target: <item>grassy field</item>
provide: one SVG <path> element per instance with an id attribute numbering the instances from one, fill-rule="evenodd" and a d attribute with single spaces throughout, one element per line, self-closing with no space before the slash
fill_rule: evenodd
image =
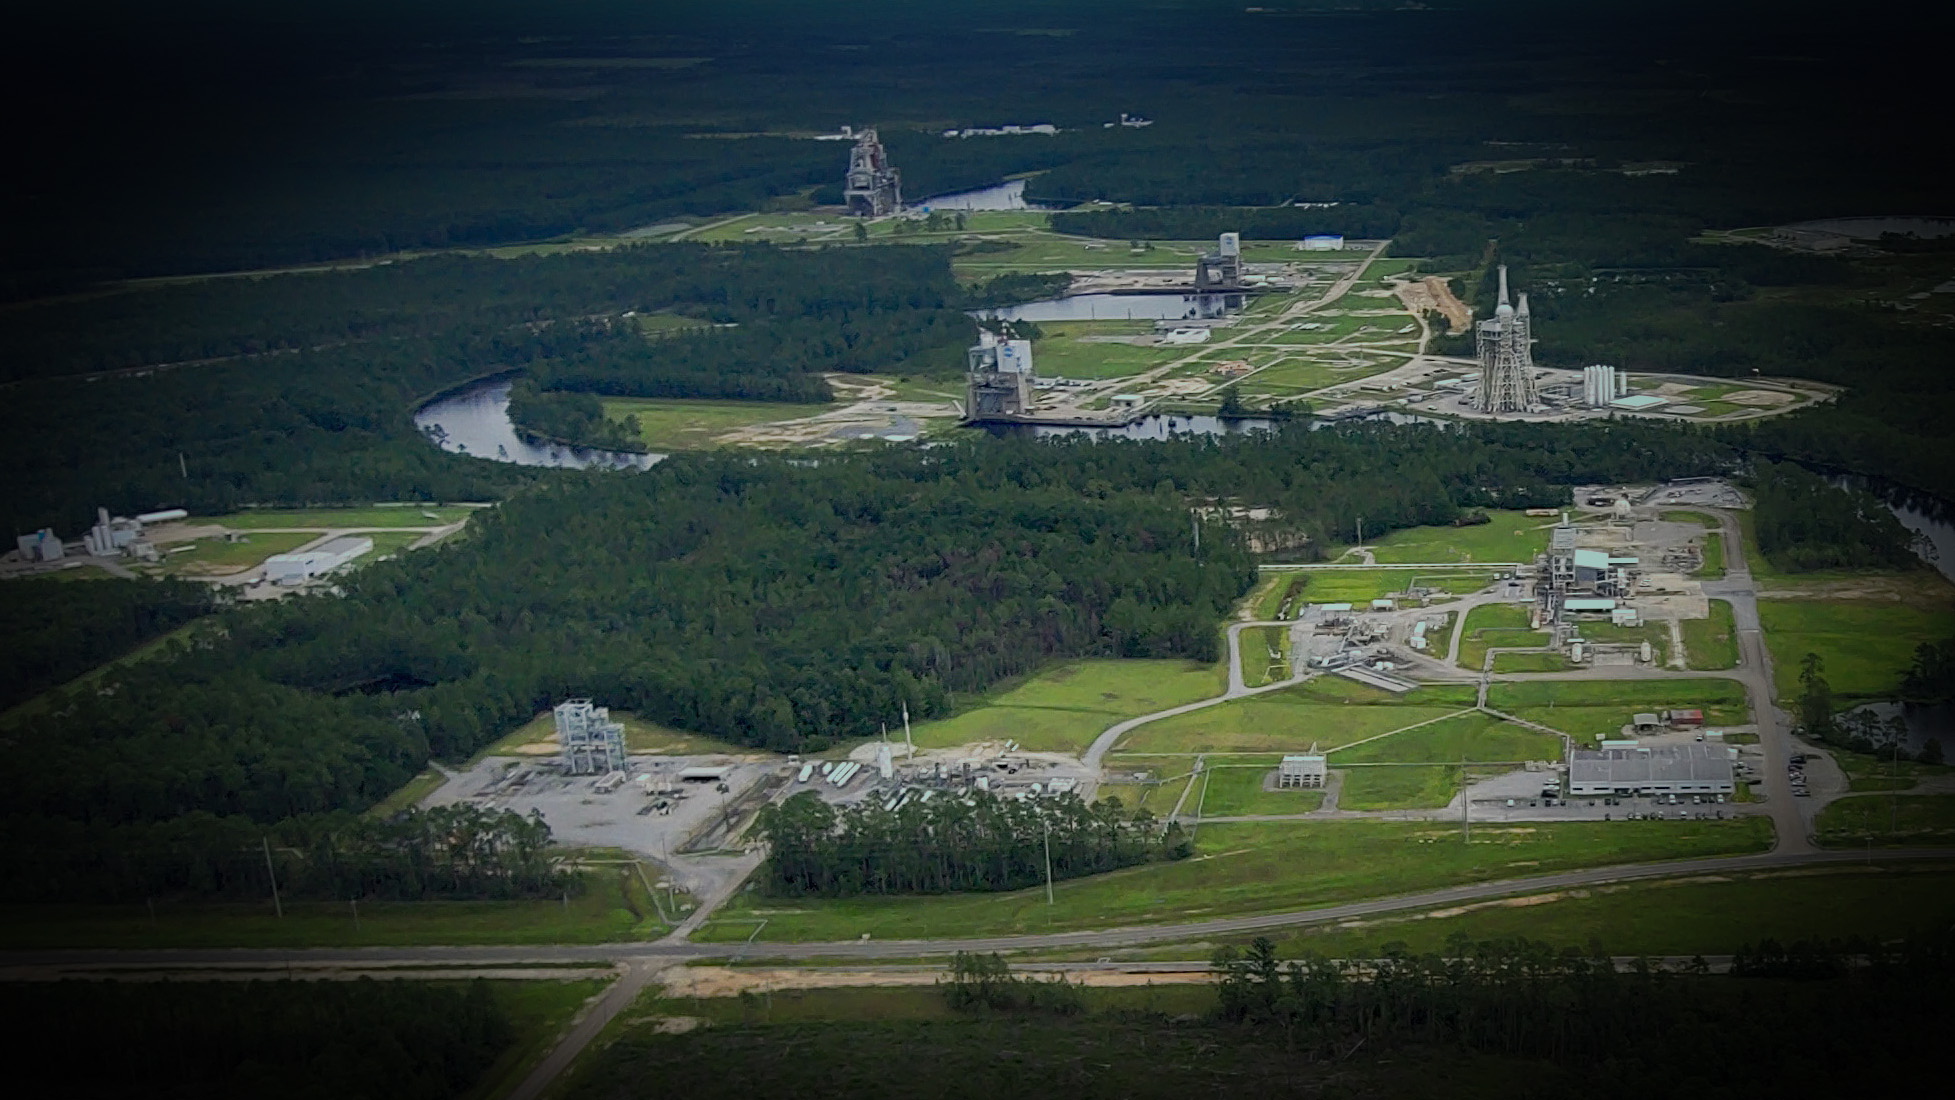
<path id="1" fill-rule="evenodd" d="M 1709 531 L 1717 531 L 1722 526 L 1717 518 L 1705 513 L 1688 510 L 1668 510 L 1660 513 L 1660 519 L 1665 522 L 1697 524 Z"/>
<path id="2" fill-rule="evenodd" d="M 1881 698 L 1895 695 L 1920 643 L 1945 639 L 1955 634 L 1955 608 L 1940 602 L 1909 603 L 1866 600 L 1766 600 L 1758 601 L 1761 625 L 1773 659 L 1776 692 L 1780 700 L 1794 699 L 1800 692 L 1798 677 L 1804 654 L 1815 651 L 1822 657 L 1827 682 L 1836 697 Z"/>
<path id="3" fill-rule="evenodd" d="M 1462 935 L 1475 942 L 1520 937 L 1584 951 L 1596 943 L 1612 954 L 1725 954 L 1772 937 L 1786 943 L 1800 939 L 1866 936 L 1884 940 L 1955 920 L 1955 869 L 1944 865 L 1879 865 L 1786 871 L 1722 878 L 1693 878 L 1555 892 L 1416 913 L 1290 934 L 1279 940 L 1279 953 L 1292 957 L 1312 952 L 1333 957 L 1375 957 L 1386 944 L 1400 944 L 1413 953 L 1444 950 L 1449 937 Z M 1187 949 L 1161 948 L 1160 957 L 1188 958 Z"/>
<path id="4" fill-rule="evenodd" d="M 1040 376 L 1094 379 L 1125 377 L 1189 355 L 1199 349 L 1182 346 L 1147 346 L 1082 339 L 1088 337 L 1152 333 L 1152 321 L 1088 321 L 1084 322 L 1051 322 L 1041 326 L 1044 336 L 1035 343 L 1034 358 Z"/>
<path id="5" fill-rule="evenodd" d="M 1816 836 L 1824 846 L 1843 847 L 1947 846 L 1955 841 L 1955 795 L 1869 794 L 1840 798 L 1822 810 L 1816 823 Z"/>
<path id="6" fill-rule="evenodd" d="M 1326 749 L 1452 713 L 1454 707 L 1351 705 L 1328 703 L 1292 688 L 1220 704 L 1144 725 L 1129 733 L 1117 747 L 1128 752 L 1302 751 L 1315 744 Z"/>
<path id="7" fill-rule="evenodd" d="M 635 753 L 681 755 L 719 753 L 750 756 L 760 750 L 665 726 L 645 720 L 630 712 L 613 710 L 611 718 L 624 725 L 627 751 Z M 552 712 L 544 711 L 484 749 L 476 756 L 539 755 L 520 751 L 525 747 L 554 742 L 554 717 Z"/>
<path id="8" fill-rule="evenodd" d="M 1544 646 L 1552 639 L 1548 633 L 1530 630 L 1530 607 L 1514 604 L 1486 604 L 1472 609 L 1467 615 L 1462 628 L 1465 632 L 1461 641 L 1458 664 L 1461 668 L 1478 669 L 1484 667 L 1486 651 L 1491 648 Z"/>
<path id="9" fill-rule="evenodd" d="M 1454 827 L 1412 822 L 1255 823 L 1204 825 L 1197 836 L 1198 856 L 1182 861 L 1149 865 L 1057 884 L 1055 904 L 1047 906 L 1043 888 L 998 894 L 820 900 L 768 898 L 753 890 L 742 894 L 694 937 L 710 941 L 744 940 L 765 917 L 758 939 L 773 941 L 999 935 L 1181 921 L 1333 904 L 1376 896 L 1581 867 L 1765 850 L 1771 842 L 1771 823 L 1764 818 L 1717 821 L 1620 821 L 1475 828 L 1466 844 Z"/>
<path id="10" fill-rule="evenodd" d="M 1683 635 L 1687 667 L 1697 670 L 1723 670 L 1735 668 L 1738 663 L 1739 653 L 1733 612 L 1730 602 L 1723 600 L 1710 600 L 1709 604 L 1710 616 L 1705 619 L 1682 619 L 1679 624 Z"/>
<path id="11" fill-rule="evenodd" d="M 1505 762 L 1561 759 L 1561 740 L 1552 735 L 1504 721 L 1482 713 L 1472 711 L 1356 746 L 1331 751 L 1330 761 L 1333 766 L 1358 763 L 1456 763 L 1462 760 L 1481 762 Z"/>
<path id="12" fill-rule="evenodd" d="M 1244 684 L 1254 688 L 1289 676 L 1289 629 L 1281 627 L 1250 627 L 1240 632 L 1240 657 Z"/>
<path id="13" fill-rule="evenodd" d="M 449 524 L 467 517 L 480 509 L 453 505 L 404 504 L 396 506 L 376 506 L 293 510 L 273 509 L 253 509 L 216 516 L 193 517 L 183 522 L 196 525 L 215 524 L 237 530 L 289 527 L 301 528 L 398 527 L 431 527 Z"/>
<path id="14" fill-rule="evenodd" d="M 1357 810 L 1389 810 L 1444 807 L 1459 788 L 1460 768 L 1456 765 L 1381 765 L 1352 768 L 1345 771 L 1338 804 L 1340 809 Z"/>
<path id="15" fill-rule="evenodd" d="M 1264 780 L 1275 771 L 1275 760 L 1262 765 L 1211 767 L 1205 772 L 1204 787 L 1198 789 L 1200 812 L 1205 817 L 1221 817 L 1261 814 L 1293 814 L 1313 811 L 1322 807 L 1323 791 L 1294 789 L 1264 790 Z M 1193 810 L 1197 803 L 1192 797 L 1185 810 Z"/>
<path id="16" fill-rule="evenodd" d="M 269 897 L 257 902 L 156 902 L 153 922 L 147 904 L 23 904 L 0 906 L 0 935 L 12 949 L 75 948 L 347 947 L 423 945 L 597 943 L 655 937 L 667 930 L 640 881 L 626 869 L 590 872 L 587 891 L 564 901 L 404 902 L 361 902 L 356 913 L 348 902 L 284 902 L 284 917 L 275 916 Z"/>
<path id="17" fill-rule="evenodd" d="M 1702 546 L 1702 562 L 1695 575 L 1705 579 L 1722 579 L 1726 574 L 1722 533 L 1714 532 L 1705 537 Z"/>
<path id="18" fill-rule="evenodd" d="M 1559 653 L 1499 653 L 1493 657 L 1492 672 L 1508 673 L 1515 672 L 1557 672 L 1565 670 L 1570 666 L 1565 656 Z"/>
<path id="19" fill-rule="evenodd" d="M 1491 684 L 1488 706 L 1566 733 L 1582 742 L 1616 736 L 1634 713 L 1686 707 L 1703 709 L 1708 727 L 1748 724 L 1752 720 L 1742 686 L 1731 680 L 1611 681 L 1559 681 Z"/>
<path id="20" fill-rule="evenodd" d="M 1308 574 L 1287 572 L 1270 574 L 1263 579 L 1252 597 L 1253 616 L 1262 620 L 1275 620 L 1283 604 L 1293 591 L 1300 591 L 1308 584 Z M 1291 618 L 1295 616 L 1296 607 L 1291 608 Z"/>
<path id="21" fill-rule="evenodd" d="M 1101 732 L 1119 720 L 1222 694 L 1227 689 L 1225 666 L 1173 660 L 1085 660 L 1056 665 L 1019 684 L 988 694 L 970 709 L 947 719 L 916 724 L 912 735 L 919 746 L 944 747 L 989 740 L 1015 739 L 1028 749 L 1043 751 L 1082 751 Z"/>
<path id="22" fill-rule="evenodd" d="M 1437 562 L 1529 562 L 1546 548 L 1550 522 L 1515 511 L 1491 511 L 1489 524 L 1463 527 L 1424 527 L 1395 531 L 1373 543 L 1375 560 L 1386 563 Z"/>
<path id="23" fill-rule="evenodd" d="M 261 531 L 244 536 L 240 542 L 228 542 L 223 537 L 201 538 L 189 543 L 173 543 L 158 548 L 165 550 L 160 569 L 164 573 L 187 576 L 232 574 L 255 567 L 273 555 L 290 552 L 321 537 L 317 533 Z M 185 545 L 193 546 L 191 550 L 173 553 L 166 551 Z"/>
<path id="24" fill-rule="evenodd" d="M 1364 602 L 1402 592 L 1410 585 L 1417 584 L 1462 595 L 1478 591 L 1493 582 L 1493 574 L 1485 572 L 1429 572 L 1400 569 L 1325 569 L 1296 571 L 1302 579 L 1302 600 L 1309 603 Z"/>
<path id="25" fill-rule="evenodd" d="M 837 407 L 831 404 L 810 404 L 670 399 L 605 398 L 603 404 L 605 418 L 618 422 L 635 415 L 640 425 L 638 440 L 643 446 L 656 451 L 699 449 L 714 446 L 717 437 L 730 430 L 757 424 L 810 417 Z"/>

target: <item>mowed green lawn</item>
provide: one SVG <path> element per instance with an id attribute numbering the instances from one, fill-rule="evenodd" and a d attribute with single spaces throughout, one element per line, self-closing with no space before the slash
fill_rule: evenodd
<path id="1" fill-rule="evenodd" d="M 1710 616 L 1705 619 L 1689 619 L 1679 621 L 1685 645 L 1687 667 L 1697 670 L 1725 670 L 1737 667 L 1739 653 L 1733 611 L 1730 602 L 1723 600 L 1710 600 L 1709 604 Z"/>
<path id="2" fill-rule="evenodd" d="M 603 943 L 658 936 L 666 930 L 636 874 L 619 867 L 588 873 L 586 891 L 567 900 L 360 902 L 356 912 L 349 902 L 284 901 L 282 918 L 274 913 L 269 897 L 254 902 L 156 902 L 153 922 L 147 904 L 21 904 L 0 906 L 0 938 L 14 949 L 84 948 L 316 947 L 421 945 Z"/>
<path id="3" fill-rule="evenodd" d="M 733 429 L 764 423 L 807 418 L 838 407 L 831 404 L 806 404 L 762 402 L 664 399 L 608 398 L 603 401 L 604 415 L 608 420 L 623 421 L 628 415 L 638 418 L 640 444 L 655 450 L 681 450 L 713 447 L 719 435 Z"/>
<path id="4" fill-rule="evenodd" d="M 1526 563 L 1545 550 L 1552 520 L 1526 516 L 1522 511 L 1500 510 L 1489 513 L 1490 523 L 1463 527 L 1422 527 L 1395 531 L 1372 543 L 1375 560 L 1388 563 L 1411 562 L 1505 562 Z"/>
<path id="5" fill-rule="evenodd" d="M 1313 952 L 1331 957 L 1376 957 L 1386 944 L 1399 943 L 1412 952 L 1444 951 L 1451 936 L 1462 935 L 1475 942 L 1519 938 L 1585 950 L 1594 942 L 1615 955 L 1725 954 L 1769 938 L 1785 942 L 1865 936 L 1883 940 L 1955 921 L 1955 867 L 1878 865 L 1765 873 L 1730 880 L 1693 878 L 1544 893 L 1294 933 L 1278 940 L 1279 953 L 1291 957 Z"/>
<path id="6" fill-rule="evenodd" d="M 1243 680 L 1246 686 L 1255 687 L 1289 677 L 1289 632 L 1287 627 L 1249 627 L 1240 632 L 1240 656 Z"/>
<path id="7" fill-rule="evenodd" d="M 1196 857 L 1057 883 L 1054 904 L 1047 905 L 1043 887 L 1010 893 L 837 899 L 770 898 L 755 890 L 744 892 L 694 938 L 720 942 L 747 939 L 761 919 L 758 941 L 890 939 L 1000 935 L 1172 922 L 1330 905 L 1363 898 L 1589 866 L 1762 851 L 1771 843 L 1771 822 L 1761 817 L 1715 821 L 1623 821 L 1475 827 L 1468 843 L 1451 824 L 1361 821 L 1209 824 L 1199 828 Z"/>
<path id="8" fill-rule="evenodd" d="M 1820 843 L 1831 846 L 1946 846 L 1955 843 L 1955 795 L 1869 794 L 1841 798 L 1825 807 L 1815 824 Z"/>
<path id="9" fill-rule="evenodd" d="M 1943 641 L 1955 635 L 1955 606 L 1940 601 L 1800 600 L 1767 599 L 1758 601 L 1761 626 L 1773 658 L 1775 688 L 1780 701 L 1796 698 L 1801 690 L 1798 679 L 1804 655 L 1817 652 L 1824 663 L 1825 678 L 1836 697 L 1891 697 L 1896 693 L 1920 643 Z"/>
<path id="10" fill-rule="evenodd" d="M 221 537 L 201 538 L 187 544 L 179 542 L 162 546 L 162 571 L 187 576 L 232 574 L 255 567 L 274 555 L 291 552 L 322 537 L 318 533 L 269 531 L 259 530 L 245 536 L 242 542 L 230 542 Z M 173 553 L 166 551 L 189 544 L 194 549 Z"/>
<path id="11" fill-rule="evenodd" d="M 1734 681 L 1718 679 L 1680 679 L 1656 681 L 1542 681 L 1494 684 L 1489 689 L 1488 706 L 1569 734 L 1582 742 L 1616 736 L 1634 714 L 1681 707 L 1703 709 L 1708 728 L 1749 723 L 1753 719 L 1741 685 Z"/>
<path id="12" fill-rule="evenodd" d="M 1400 569 L 1340 569 L 1297 570 L 1302 583 L 1300 603 L 1318 604 L 1344 602 L 1361 603 L 1404 591 L 1413 584 L 1462 595 L 1478 591 L 1493 582 L 1493 573 L 1471 571 L 1419 571 Z"/>
<path id="13" fill-rule="evenodd" d="M 1172 660 L 1084 660 L 1064 663 L 1045 670 L 1018 685 L 987 695 L 970 709 L 947 719 L 918 723 L 912 729 L 916 744 L 927 747 L 947 747 L 981 741 L 1013 739 L 1032 751 L 1081 751 L 1109 726 L 1124 719 L 1223 694 L 1227 686 L 1225 665 Z"/>
<path id="14" fill-rule="evenodd" d="M 1458 663 L 1462 668 L 1479 669 L 1483 667 L 1488 649 L 1544 646 L 1552 639 L 1548 633 L 1530 630 L 1531 612 L 1529 606 L 1514 604 L 1486 604 L 1469 610 L 1462 628 L 1465 632 L 1461 640 Z"/>
<path id="15" fill-rule="evenodd" d="M 1344 749 L 1331 750 L 1329 761 L 1333 767 L 1349 764 L 1389 762 L 1404 763 L 1511 762 L 1533 760 L 1559 760 L 1562 754 L 1560 737 L 1504 721 L 1482 713 L 1470 712 Z"/>
<path id="16" fill-rule="evenodd" d="M 1303 751 L 1314 745 L 1327 749 L 1452 713 L 1455 707 L 1383 706 L 1326 703 L 1290 688 L 1229 702 L 1149 723 L 1130 732 L 1116 747 L 1131 752 Z"/>
<path id="17" fill-rule="evenodd" d="M 1445 807 L 1459 787 L 1460 769 L 1457 765 L 1372 765 L 1345 769 L 1338 804 L 1338 809 L 1370 811 Z"/>
<path id="18" fill-rule="evenodd" d="M 1200 813 L 1205 818 L 1268 814 L 1301 814 L 1321 808 L 1324 795 L 1322 790 L 1282 789 L 1264 790 L 1265 781 L 1277 770 L 1275 758 L 1262 763 L 1246 766 L 1211 767 L 1205 772 L 1204 787 L 1198 789 Z M 1192 798 L 1183 811 L 1192 811 L 1198 803 Z"/>
<path id="19" fill-rule="evenodd" d="M 251 509 L 217 516 L 193 517 L 183 522 L 191 524 L 215 524 L 238 530 L 287 527 L 331 528 L 364 527 L 430 527 L 446 525 L 467 517 L 482 509 L 453 505 L 409 504 L 397 505 L 293 510 L 279 509 Z"/>

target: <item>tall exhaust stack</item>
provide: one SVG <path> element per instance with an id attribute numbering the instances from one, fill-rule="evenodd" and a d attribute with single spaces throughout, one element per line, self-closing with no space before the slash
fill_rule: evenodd
<path id="1" fill-rule="evenodd" d="M 1504 306 L 1509 305 L 1508 275 L 1507 266 L 1501 263 L 1498 268 L 1498 305 Z"/>

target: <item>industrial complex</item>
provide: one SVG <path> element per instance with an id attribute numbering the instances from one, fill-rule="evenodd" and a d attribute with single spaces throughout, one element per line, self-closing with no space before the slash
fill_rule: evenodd
<path id="1" fill-rule="evenodd" d="M 889 164 L 887 155 L 873 128 L 858 132 L 850 152 L 849 164 L 844 182 L 844 200 L 851 214 L 867 217 L 880 217 L 901 212 L 902 202 L 899 171 Z"/>

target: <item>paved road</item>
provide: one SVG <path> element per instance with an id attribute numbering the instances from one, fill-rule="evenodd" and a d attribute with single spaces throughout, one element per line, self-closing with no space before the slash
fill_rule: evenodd
<path id="1" fill-rule="evenodd" d="M 1306 926 L 1515 895 L 1649 879 L 1715 875 L 1868 861 L 1868 854 L 1860 851 L 1773 851 L 1769 853 L 1595 868 L 1458 886 L 1317 908 L 1183 923 L 1098 930 L 953 939 L 907 940 L 860 940 L 806 943 L 702 944 L 661 941 L 587 945 L 378 947 L 374 948 L 118 950 L 75 949 L 0 953 L 0 980 L 14 970 L 201 967 L 279 968 L 396 965 L 505 965 L 522 963 L 577 964 L 740 958 L 816 959 L 821 958 L 895 959 L 948 955 L 961 950 L 1010 952 L 1074 948 L 1109 948 L 1206 939 Z M 1882 851 L 1882 862 L 1955 859 L 1955 848 Z"/>

